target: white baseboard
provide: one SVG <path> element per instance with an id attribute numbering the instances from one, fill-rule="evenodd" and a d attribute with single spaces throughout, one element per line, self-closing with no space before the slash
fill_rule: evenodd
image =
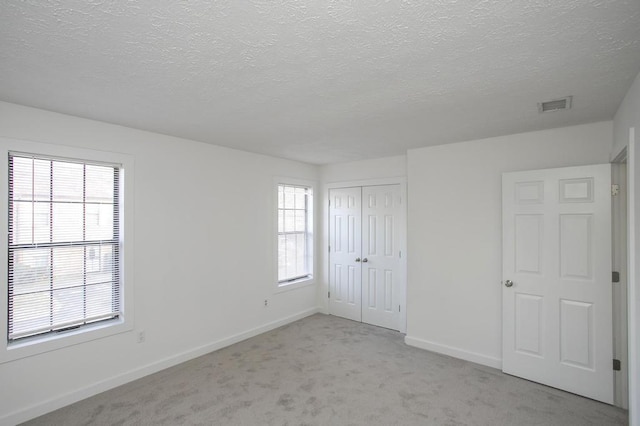
<path id="1" fill-rule="evenodd" d="M 458 348 L 413 337 L 407 335 L 405 338 L 405 342 L 407 345 L 434 352 L 450 356 L 468 361 L 498 369 L 502 369 L 502 361 L 501 359 L 469 351 Z"/>
<path id="2" fill-rule="evenodd" d="M 154 362 L 111 378 L 93 384 L 34 405 L 21 409 L 0 417 L 0 425 L 12 426 L 18 424 L 79 401 L 116 387 L 130 382 L 173 366 L 234 344 L 298 320 L 319 312 L 319 308 L 312 308 L 284 318 L 260 326 L 206 345 L 200 346 Z"/>

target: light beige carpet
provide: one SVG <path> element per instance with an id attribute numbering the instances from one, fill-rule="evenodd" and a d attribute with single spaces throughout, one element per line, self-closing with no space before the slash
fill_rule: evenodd
<path id="1" fill-rule="evenodd" d="M 627 425 L 627 412 L 611 406 L 503 374 L 497 370 L 406 346 L 400 333 L 330 316 L 318 314 L 82 401 L 31 421 L 29 425 L 448 425 L 580 425 Z"/>

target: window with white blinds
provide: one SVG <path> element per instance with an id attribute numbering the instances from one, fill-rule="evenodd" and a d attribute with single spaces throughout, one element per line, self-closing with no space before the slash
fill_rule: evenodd
<path id="1" fill-rule="evenodd" d="M 119 165 L 94 163 L 66 159 L 50 158 L 19 153 L 9 153 L 8 318 L 8 341 L 13 342 L 29 337 L 46 335 L 119 318 L 121 314 L 120 237 L 120 183 L 121 169 Z"/>
<path id="2" fill-rule="evenodd" d="M 313 219 L 312 212 L 312 187 L 280 184 L 278 188 L 278 281 L 280 285 L 284 285 L 312 277 L 312 240 Z"/>

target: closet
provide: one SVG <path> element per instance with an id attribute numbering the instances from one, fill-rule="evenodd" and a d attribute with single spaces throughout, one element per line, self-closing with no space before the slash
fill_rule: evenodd
<path id="1" fill-rule="evenodd" d="M 400 184 L 336 188 L 329 189 L 329 314 L 400 331 L 400 313 L 403 303 L 401 299 L 405 274 L 402 247 L 405 225 L 404 210 Z"/>

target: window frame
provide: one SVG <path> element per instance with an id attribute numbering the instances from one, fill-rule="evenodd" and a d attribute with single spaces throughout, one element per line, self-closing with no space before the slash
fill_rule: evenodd
<path id="1" fill-rule="evenodd" d="M 85 325 L 79 328 L 20 339 L 12 342 L 8 341 L 8 269 L 3 273 L 0 279 L 2 283 L 0 294 L 0 327 L 3 336 L 0 348 L 0 364 L 7 362 L 122 333 L 132 331 L 134 326 L 133 279 L 133 238 L 132 227 L 134 208 L 133 190 L 134 186 L 134 166 L 133 157 L 126 154 L 20 140 L 0 138 L 0 154 L 3 159 L 0 163 L 0 224 L 7 232 L 0 232 L 0 263 L 8 265 L 9 193 L 9 153 L 26 153 L 56 159 L 97 164 L 121 164 L 121 172 L 119 185 L 119 204 L 120 226 L 119 240 L 120 262 L 120 306 L 122 314 L 116 319 Z"/>
<path id="2" fill-rule="evenodd" d="M 312 181 L 302 179 L 283 177 L 275 177 L 273 186 L 274 214 L 274 263 L 275 267 L 274 278 L 276 285 L 276 292 L 286 291 L 315 284 L 316 254 L 315 239 L 317 223 L 315 211 L 314 194 L 316 194 L 316 184 Z M 278 243 L 280 232 L 279 233 L 278 215 L 279 211 L 278 200 L 278 192 L 281 185 L 307 188 L 310 192 L 310 196 L 307 197 L 306 219 L 308 224 L 307 229 L 307 262 L 309 270 L 308 276 L 288 281 L 279 282 L 279 247 Z"/>

